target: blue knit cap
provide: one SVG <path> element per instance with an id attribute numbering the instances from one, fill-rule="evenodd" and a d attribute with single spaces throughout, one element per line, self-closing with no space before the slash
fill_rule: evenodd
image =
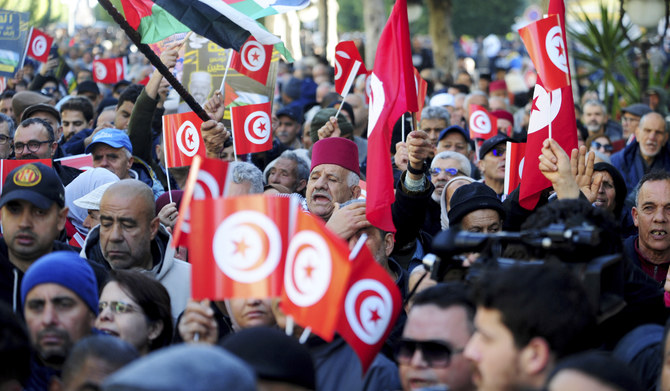
<path id="1" fill-rule="evenodd" d="M 58 251 L 46 255 L 40 258 L 29 267 L 22 280 L 21 287 L 21 300 L 23 307 L 25 304 L 26 296 L 35 286 L 46 283 L 55 283 L 69 289 L 79 296 L 82 300 L 97 317 L 98 311 L 98 301 L 97 282 L 94 272 L 89 264 L 75 252 L 67 251 Z"/>

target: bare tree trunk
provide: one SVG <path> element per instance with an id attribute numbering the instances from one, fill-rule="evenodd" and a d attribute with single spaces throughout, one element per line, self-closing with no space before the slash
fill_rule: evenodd
<path id="1" fill-rule="evenodd" d="M 432 41 L 435 68 L 443 70 L 449 74 L 453 74 L 457 61 L 453 47 L 454 37 L 452 26 L 452 0 L 427 0 L 427 6 L 429 14 L 429 31 Z"/>
<path id="2" fill-rule="evenodd" d="M 321 55 L 325 55 L 326 51 L 326 47 L 328 38 L 327 36 L 328 28 L 328 11 L 327 0 L 318 0 L 318 25 L 319 33 L 321 37 L 322 41 L 322 45 L 314 48 L 316 54 Z"/>
<path id="3" fill-rule="evenodd" d="M 363 13 L 366 39 L 365 48 L 365 61 L 367 69 L 372 69 L 379 39 L 387 19 L 386 9 L 383 0 L 365 0 L 363 3 Z"/>

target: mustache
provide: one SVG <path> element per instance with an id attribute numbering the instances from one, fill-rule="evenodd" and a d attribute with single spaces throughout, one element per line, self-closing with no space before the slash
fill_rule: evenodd
<path id="1" fill-rule="evenodd" d="M 65 330 L 54 328 L 56 327 L 49 327 L 43 330 L 42 330 L 37 333 L 37 339 L 40 340 L 46 335 L 55 335 L 63 339 L 63 340 L 67 340 L 69 339 L 69 335 Z"/>
<path id="2" fill-rule="evenodd" d="M 312 194 L 312 198 L 316 197 L 317 196 L 321 196 L 325 197 L 330 201 L 332 201 L 332 197 L 331 196 L 327 191 L 323 190 L 317 190 L 319 189 L 315 190 L 314 190 Z"/>

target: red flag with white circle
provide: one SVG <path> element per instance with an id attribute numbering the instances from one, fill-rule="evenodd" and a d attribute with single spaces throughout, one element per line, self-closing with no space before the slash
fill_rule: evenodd
<path id="1" fill-rule="evenodd" d="M 166 167 L 173 167 L 190 166 L 194 157 L 198 155 L 202 157 L 206 157 L 206 150 L 199 130 L 203 121 L 193 112 L 185 112 L 187 113 L 172 114 L 163 116 L 163 136 L 165 145 L 166 163 Z"/>
<path id="2" fill-rule="evenodd" d="M 251 35 L 238 52 L 234 52 L 231 61 L 231 67 L 237 71 L 257 81 L 262 84 L 266 84 L 271 63 L 273 46 L 271 45 L 263 45 Z"/>
<path id="3" fill-rule="evenodd" d="M 498 133 L 497 128 L 497 118 L 489 113 L 485 108 L 477 105 L 470 105 L 469 131 L 471 139 L 481 139 L 485 140 L 494 136 Z"/>
<path id="4" fill-rule="evenodd" d="M 365 372 L 381 349 L 396 322 L 402 306 L 402 299 L 400 291 L 384 268 L 376 262 L 368 248 L 364 245 L 353 261 L 352 268 L 339 322 L 336 330 L 348 343 L 356 353 L 361 361 L 363 372 Z"/>
<path id="5" fill-rule="evenodd" d="M 510 194 L 521 182 L 523 172 L 523 168 L 525 160 L 526 143 L 517 143 L 508 141 L 506 151 L 506 166 L 504 186 L 504 194 Z"/>
<path id="6" fill-rule="evenodd" d="M 241 106 L 236 106 L 231 108 L 231 121 L 233 132 L 233 140 L 236 154 L 256 153 L 266 151 L 272 149 L 271 103 L 266 103 Z"/>
<path id="7" fill-rule="evenodd" d="M 353 41 L 343 41 L 336 44 L 334 72 L 335 89 L 337 93 L 344 96 L 350 90 L 357 75 L 367 73 L 365 66 L 357 47 L 356 46 Z"/>
<path id="8" fill-rule="evenodd" d="M 266 197 L 261 195 L 198 200 L 191 201 L 191 231 L 189 237 L 189 256 L 192 266 L 192 297 L 197 300 L 208 298 L 214 300 L 220 300 L 230 298 L 256 298 L 277 297 L 281 295 L 286 250 L 288 243 L 289 199 L 284 197 Z"/>
<path id="9" fill-rule="evenodd" d="M 518 31 L 541 79 L 545 88 L 550 91 L 571 85 L 570 84 L 567 51 L 565 46 L 564 31 L 561 24 L 559 15 L 553 14 L 545 18 L 529 24 Z"/>
<path id="10" fill-rule="evenodd" d="M 285 313 L 292 316 L 297 323 L 304 327 L 310 327 L 313 333 L 328 341 L 332 340 L 340 313 L 332 309 L 341 308 L 352 263 L 348 260 L 349 249 L 346 242 L 326 228 L 324 222 L 312 215 L 296 209 L 296 223 L 287 252 L 281 306 Z"/>
<path id="11" fill-rule="evenodd" d="M 54 38 L 36 28 L 32 27 L 28 41 L 26 54 L 40 62 L 45 63 L 48 61 L 49 54 Z"/>
<path id="12" fill-rule="evenodd" d="M 226 186 L 230 178 L 229 173 L 229 163 L 220 159 L 202 158 L 196 154 L 191 165 L 182 197 L 180 211 L 173 232 L 173 246 L 188 246 L 188 237 L 190 230 L 190 206 L 191 200 L 198 200 L 210 198 L 214 199 L 226 196 Z"/>
<path id="13" fill-rule="evenodd" d="M 93 62 L 93 81 L 108 84 L 113 84 L 125 79 L 125 63 L 124 58 L 115 58 L 95 60 Z"/>

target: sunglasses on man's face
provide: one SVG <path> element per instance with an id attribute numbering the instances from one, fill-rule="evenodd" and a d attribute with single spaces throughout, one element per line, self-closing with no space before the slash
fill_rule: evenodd
<path id="1" fill-rule="evenodd" d="M 610 144 L 602 144 L 598 142 L 594 141 L 590 144 L 596 149 L 598 149 L 605 148 L 603 149 L 607 152 L 612 152 L 613 148 L 614 147 Z"/>
<path id="2" fill-rule="evenodd" d="M 500 157 L 504 155 L 506 151 L 506 146 L 502 145 L 498 145 L 491 151 L 495 157 Z"/>
<path id="3" fill-rule="evenodd" d="M 449 366 L 453 355 L 462 353 L 465 349 L 455 349 L 449 344 L 440 340 L 429 340 L 421 341 L 404 338 L 399 341 L 396 351 L 396 358 L 400 364 L 409 364 L 417 350 L 420 350 L 423 358 L 429 367 L 445 367 Z"/>
<path id="4" fill-rule="evenodd" d="M 451 176 L 454 176 L 458 174 L 465 176 L 466 175 L 456 168 L 445 168 L 443 169 L 438 167 L 434 167 L 429 170 L 429 172 L 432 176 L 436 176 L 443 172 Z"/>

